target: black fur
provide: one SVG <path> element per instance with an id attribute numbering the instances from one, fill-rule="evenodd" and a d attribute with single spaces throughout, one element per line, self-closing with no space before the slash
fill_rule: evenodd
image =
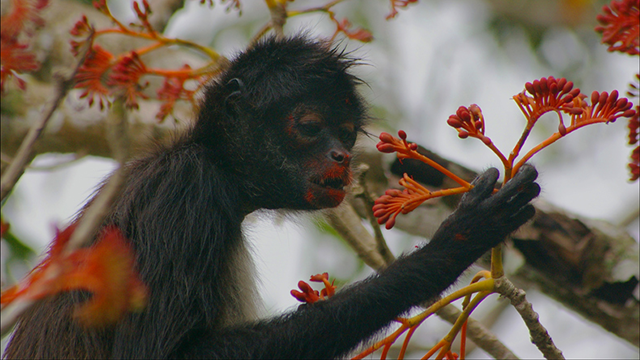
<path id="1" fill-rule="evenodd" d="M 336 206 L 344 196 L 343 186 L 350 182 L 349 162 L 355 137 L 366 121 L 365 106 L 355 88 L 359 81 L 347 72 L 355 61 L 321 43 L 299 37 L 282 40 L 268 39 L 236 57 L 228 70 L 207 88 L 199 117 L 192 130 L 174 143 L 128 165 L 129 179 L 104 224 L 118 226 L 131 241 L 136 252 L 138 271 L 150 290 L 149 303 L 143 312 L 129 314 L 115 325 L 99 329 L 83 329 L 72 318 L 73 307 L 90 296 L 82 292 L 63 293 L 41 301 L 21 319 L 4 355 L 9 358 L 330 358 L 344 356 L 410 308 L 441 293 L 481 255 L 534 215 L 529 201 L 539 193 L 535 169 L 527 166 L 499 192 L 491 197 L 498 171 L 489 170 L 475 181 L 476 188 L 464 196 L 457 211 L 440 227 L 429 244 L 409 255 L 403 256 L 379 274 L 341 291 L 331 298 L 269 320 L 256 320 L 252 305 L 254 298 L 251 269 L 241 232 L 241 223 L 246 214 L 260 208 L 315 209 Z"/>

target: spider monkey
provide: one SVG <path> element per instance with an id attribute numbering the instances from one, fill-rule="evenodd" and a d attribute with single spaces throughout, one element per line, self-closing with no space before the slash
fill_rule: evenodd
<path id="1" fill-rule="evenodd" d="M 367 121 L 366 104 L 356 90 L 359 80 L 348 71 L 357 62 L 341 51 L 300 35 L 284 39 L 268 38 L 237 56 L 223 73 L 208 86 L 195 125 L 177 140 L 127 165 L 128 179 L 103 225 L 116 225 L 135 248 L 138 272 L 150 291 L 148 305 L 141 313 L 130 313 L 113 326 L 85 329 L 72 320 L 73 308 L 91 295 L 78 290 L 48 297 L 32 308 L 18 324 L 4 356 L 12 358 L 342 358 L 390 324 L 392 320 L 413 307 L 440 294 L 451 285 L 468 266 L 534 215 L 530 201 L 539 194 L 536 169 L 526 166 L 496 194 L 491 195 L 499 173 L 492 168 L 474 180 L 474 188 L 463 197 L 456 211 L 444 222 L 427 245 L 399 259 L 378 274 L 336 293 L 333 297 L 267 320 L 256 320 L 250 260 L 240 228 L 244 217 L 257 209 L 314 210 L 338 206 L 344 198 L 351 178 L 352 147 Z"/>

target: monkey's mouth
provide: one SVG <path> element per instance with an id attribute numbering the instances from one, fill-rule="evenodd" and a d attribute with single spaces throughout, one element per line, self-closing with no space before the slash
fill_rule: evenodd
<path id="1" fill-rule="evenodd" d="M 344 187 L 347 185 L 345 181 L 341 178 L 321 178 L 317 179 L 311 179 L 312 183 L 321 187 L 326 188 L 332 190 L 337 190 L 344 191 Z"/>

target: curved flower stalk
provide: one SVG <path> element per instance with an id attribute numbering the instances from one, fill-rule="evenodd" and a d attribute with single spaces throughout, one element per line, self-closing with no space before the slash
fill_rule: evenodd
<path id="1" fill-rule="evenodd" d="M 405 188 L 404 190 L 390 189 L 386 191 L 384 195 L 377 199 L 373 208 L 374 216 L 376 217 L 379 224 L 385 223 L 386 229 L 391 229 L 395 224 L 395 220 L 398 214 L 406 214 L 412 211 L 426 200 L 433 198 L 457 194 L 468 191 L 473 186 L 437 163 L 425 156 L 417 152 L 417 144 L 406 142 L 407 133 L 401 130 L 398 133 L 399 139 L 385 132 L 381 133 L 379 137 L 381 141 L 377 145 L 377 149 L 382 152 L 389 153 L 395 152 L 400 160 L 410 158 L 422 161 L 442 172 L 461 185 L 461 187 L 431 192 L 406 174 L 402 178 L 399 183 Z"/>

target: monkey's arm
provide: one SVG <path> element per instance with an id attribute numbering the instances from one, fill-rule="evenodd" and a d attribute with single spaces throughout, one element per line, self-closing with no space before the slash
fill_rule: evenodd
<path id="1" fill-rule="evenodd" d="M 177 353 L 187 357 L 228 358 L 322 358 L 342 356 L 389 324 L 393 319 L 422 302 L 438 295 L 452 284 L 464 270 L 486 251 L 499 243 L 508 235 L 533 216 L 535 211 L 529 202 L 539 194 L 540 188 L 534 181 L 537 176 L 536 170 L 530 166 L 526 166 L 496 194 L 491 196 L 498 174 L 497 170 L 490 169 L 473 182 L 475 187 L 463 197 L 457 210 L 441 226 L 429 244 L 409 255 L 401 257 L 379 274 L 339 292 L 331 299 L 306 306 L 302 309 L 273 319 L 249 325 L 214 331 L 196 331 L 184 341 Z"/>

